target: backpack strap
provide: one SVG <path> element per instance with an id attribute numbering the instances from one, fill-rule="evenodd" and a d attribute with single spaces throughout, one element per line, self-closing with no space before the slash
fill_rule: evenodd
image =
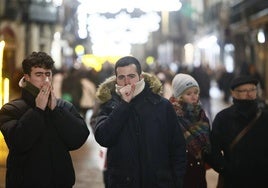
<path id="1" fill-rule="evenodd" d="M 241 140 L 244 135 L 246 135 L 247 132 L 254 126 L 256 121 L 257 121 L 260 116 L 262 112 L 261 108 L 257 113 L 256 115 L 248 124 L 235 138 L 231 143 L 230 146 L 230 151 L 233 150 L 234 146 Z"/>

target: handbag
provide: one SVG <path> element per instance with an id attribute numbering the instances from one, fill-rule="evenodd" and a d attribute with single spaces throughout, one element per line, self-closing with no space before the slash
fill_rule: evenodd
<path id="1" fill-rule="evenodd" d="M 255 119 L 252 119 L 246 127 L 242 129 L 243 130 L 239 132 L 239 133 L 234 139 L 231 143 L 229 147 L 230 151 L 232 151 L 234 147 L 248 131 L 254 126 L 256 121 L 257 121 L 260 116 L 262 112 L 263 111 L 259 110 L 254 118 Z M 218 180 L 216 188 L 224 188 L 224 178 L 222 174 L 220 174 L 219 173 Z"/>

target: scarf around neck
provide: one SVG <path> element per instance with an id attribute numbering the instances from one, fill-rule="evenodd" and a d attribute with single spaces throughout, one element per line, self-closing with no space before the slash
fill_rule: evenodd
<path id="1" fill-rule="evenodd" d="M 257 99 L 253 100 L 243 100 L 235 99 L 234 97 L 233 102 L 234 106 L 236 109 L 237 113 L 243 116 L 244 118 L 248 119 L 252 119 L 256 114 L 258 110 L 258 103 Z"/>
<path id="2" fill-rule="evenodd" d="M 135 83 L 135 88 L 133 96 L 133 98 L 139 94 L 140 93 L 141 93 L 145 86 L 145 82 L 144 79 L 141 79 L 141 80 Z M 116 84 L 115 87 L 116 85 L 116 93 L 120 96 L 121 96 L 120 92 L 118 91 L 124 87 L 125 86 L 120 86 Z"/>
<path id="3" fill-rule="evenodd" d="M 35 97 L 37 96 L 40 91 L 37 87 L 32 84 L 24 79 L 24 77 L 19 81 L 19 85 L 22 89 L 23 88 L 33 95 Z"/>
<path id="4" fill-rule="evenodd" d="M 183 102 L 174 97 L 171 97 L 170 100 L 175 110 L 177 115 L 179 118 L 179 123 L 183 132 L 186 143 L 187 148 L 189 153 L 190 153 L 197 159 L 202 159 L 204 155 L 210 152 L 211 148 L 209 137 L 210 131 L 210 127 L 209 122 L 206 115 L 204 111 L 201 107 L 200 103 L 194 105 Z"/>

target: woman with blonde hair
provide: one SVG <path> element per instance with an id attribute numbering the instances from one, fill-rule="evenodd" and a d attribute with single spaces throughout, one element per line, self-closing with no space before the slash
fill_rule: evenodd
<path id="1" fill-rule="evenodd" d="M 197 82 L 191 75 L 179 73 L 173 78 L 172 83 L 173 94 L 170 100 L 176 112 L 180 126 L 183 131 L 184 137 L 186 141 L 187 162 L 186 171 L 183 182 L 183 188 L 207 188 L 206 175 L 206 159 L 210 151 L 210 143 L 209 139 L 210 127 L 209 120 L 206 114 L 201 105 L 199 97 L 200 90 L 199 86 Z"/>

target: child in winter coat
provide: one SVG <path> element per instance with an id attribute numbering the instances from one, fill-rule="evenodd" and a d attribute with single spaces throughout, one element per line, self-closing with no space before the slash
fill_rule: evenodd
<path id="1" fill-rule="evenodd" d="M 179 123 L 183 132 L 186 141 L 187 157 L 186 175 L 184 176 L 183 185 L 184 188 L 207 188 L 206 175 L 206 157 L 210 152 L 210 143 L 209 139 L 210 127 L 209 121 L 202 107 L 199 99 L 199 95 L 200 91 L 199 86 L 197 82 L 191 75 L 179 73 L 173 78 L 172 83 L 173 94 L 170 100 L 177 114 Z"/>

